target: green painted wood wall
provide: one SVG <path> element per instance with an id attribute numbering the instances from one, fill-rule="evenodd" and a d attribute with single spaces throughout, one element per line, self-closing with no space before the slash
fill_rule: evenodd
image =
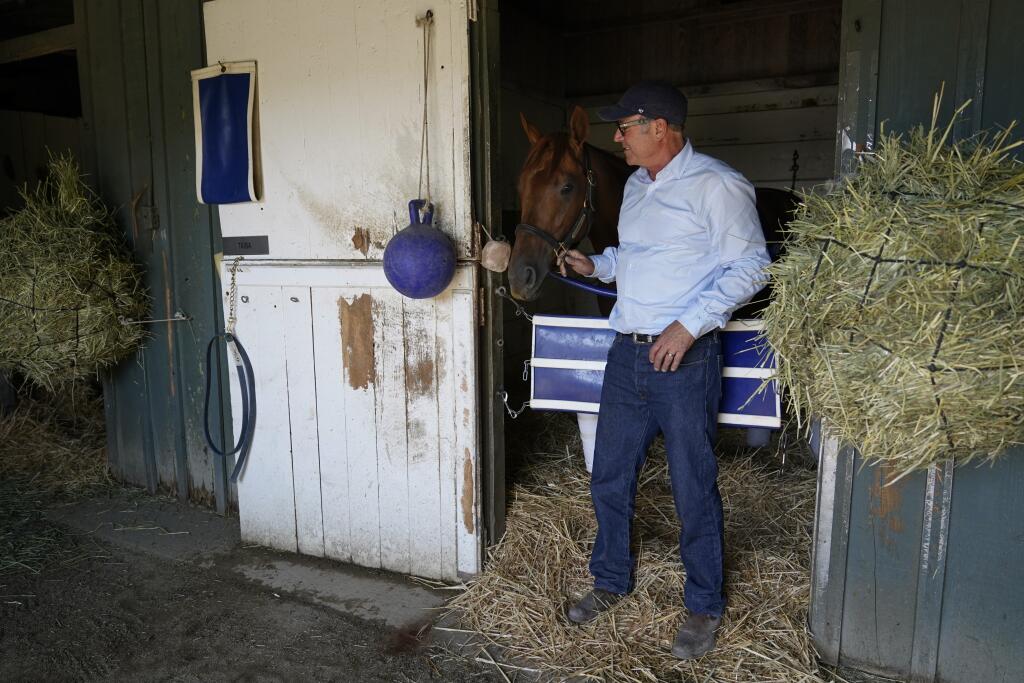
<path id="1" fill-rule="evenodd" d="M 79 59 L 82 81 L 85 136 L 92 141 L 92 158 L 86 161 L 96 187 L 108 206 L 116 208 L 116 218 L 146 272 L 146 283 L 152 297 L 152 319 L 166 319 L 181 310 L 190 322 L 151 323 L 147 328 L 151 334 L 142 351 L 104 378 L 110 468 L 120 478 L 155 490 L 162 489 L 224 511 L 232 502 L 221 462 L 207 450 L 203 435 L 204 357 L 207 340 L 223 326 L 214 254 L 220 243 L 215 209 L 198 203 L 195 196 L 194 137 L 190 70 L 204 66 L 202 7 L 200 0 L 79 0 L 76 4 L 76 18 L 81 28 Z M 230 424 L 222 394 L 223 356 L 214 376 L 213 417 L 215 438 L 220 439 L 223 425 Z"/>
<path id="2" fill-rule="evenodd" d="M 854 449 L 845 449 L 835 479 L 830 569 L 821 573 L 816 559 L 810 624 L 822 658 L 916 681 L 960 683 L 1019 681 L 1024 642 L 1021 619 L 1024 609 L 1024 453 L 1019 448 L 991 466 L 938 466 L 885 488 L 887 473 L 877 466 L 864 466 Z M 868 148 L 883 123 L 886 130 L 903 131 L 931 120 L 933 96 L 945 82 L 943 116 L 947 119 L 959 102 L 975 100 L 956 132 L 961 137 L 1024 120 L 1024 91 L 1017 83 L 1024 61 L 1024 4 L 1016 0 L 845 0 L 843 18 L 843 64 L 840 77 L 840 128 L 857 147 Z M 850 150 L 841 155 L 840 172 L 852 169 Z"/>

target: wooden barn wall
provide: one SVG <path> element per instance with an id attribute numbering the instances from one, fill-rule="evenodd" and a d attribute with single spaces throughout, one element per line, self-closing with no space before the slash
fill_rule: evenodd
<path id="1" fill-rule="evenodd" d="M 81 30 L 79 53 L 85 131 L 95 151 L 94 184 L 130 243 L 134 255 L 144 269 L 153 320 L 170 318 L 179 310 L 189 318 L 189 322 L 157 322 L 146 327 L 150 335 L 137 355 L 121 364 L 104 379 L 110 467 L 117 477 L 155 490 L 160 488 L 224 510 L 230 502 L 221 462 L 210 455 L 203 438 L 204 360 L 206 342 L 223 324 L 220 319 L 219 290 L 213 254 L 219 239 L 214 212 L 195 201 L 194 146 L 190 70 L 204 65 L 200 1 L 160 2 L 153 0 L 78 0 L 75 14 Z M 219 440 L 223 421 L 220 382 L 213 383 L 213 433 Z"/>
<path id="2" fill-rule="evenodd" d="M 516 213 L 518 209 L 516 181 L 530 145 L 520 123 L 520 113 L 542 130 L 558 130 L 564 126 L 566 117 L 565 82 L 564 64 L 560 31 L 527 8 L 513 3 L 503 3 L 501 9 L 500 43 L 501 47 L 501 152 L 502 170 L 501 205 L 504 211 Z"/>
<path id="3" fill-rule="evenodd" d="M 54 116 L 31 112 L 5 111 L 0 110 L 0 215 L 22 205 L 18 191 L 27 184 L 31 187 L 45 177 L 47 164 L 51 154 L 56 155 L 69 153 L 76 159 L 83 160 L 83 140 L 82 119 Z"/>
<path id="4" fill-rule="evenodd" d="M 841 0 L 745 0 L 723 3 L 718 0 L 691 0 L 683 3 L 666 0 L 645 0 L 627 3 L 595 3 L 588 0 L 570 0 L 565 3 L 565 50 L 566 94 L 569 98 L 619 92 L 640 79 L 660 79 L 683 85 L 709 84 L 835 72 L 838 67 L 838 34 Z"/>
<path id="5" fill-rule="evenodd" d="M 690 102 L 685 134 L 697 150 L 722 160 L 741 172 L 756 186 L 807 189 L 832 179 L 834 170 L 837 88 L 834 75 L 813 75 L 806 77 L 775 78 L 706 86 L 682 87 Z M 620 145 L 613 140 L 614 124 L 601 121 L 597 116 L 596 109 L 614 99 L 598 97 L 584 100 L 589 105 L 591 128 L 589 141 L 597 146 L 620 154 Z"/>
<path id="6" fill-rule="evenodd" d="M 260 202 L 218 207 L 224 235 L 267 235 L 270 254 L 245 259 L 239 272 L 239 335 L 252 354 L 260 404 L 253 448 L 238 490 L 242 538 L 269 546 L 446 580 L 480 570 L 480 471 L 476 359 L 478 290 L 476 267 L 468 261 L 476 249 L 470 202 L 468 7 L 459 0 L 444 0 L 427 5 L 407 0 L 282 3 L 272 0 L 218 0 L 204 4 L 208 61 L 255 59 L 263 192 Z M 434 12 L 427 102 L 430 182 L 436 224 L 454 240 L 461 263 L 452 286 L 436 298 L 421 300 L 405 299 L 386 283 L 381 259 L 388 240 L 409 222 L 406 204 L 418 194 L 423 97 L 423 33 L 414 20 L 430 6 Z"/>
<path id="7" fill-rule="evenodd" d="M 516 181 L 529 147 L 519 119 L 520 112 L 543 131 L 564 129 L 572 105 L 585 106 L 591 118 L 590 143 L 621 155 L 621 147 L 613 141 L 614 126 L 597 118 L 596 108 L 615 102 L 626 87 L 640 79 L 661 78 L 679 85 L 691 101 L 687 132 L 696 149 L 728 162 L 759 186 L 810 188 L 834 177 L 840 0 L 809 2 L 736 2 L 725 5 L 713 1 L 616 3 L 570 0 L 563 2 L 501 2 L 501 196 L 504 234 L 511 241 L 519 215 Z M 529 324 L 505 307 L 506 386 L 518 406 L 522 361 L 530 356 Z M 593 297 L 548 281 L 531 311 L 598 315 Z M 794 154 L 797 167 L 794 183 Z"/>
<path id="8" fill-rule="evenodd" d="M 627 4 L 570 0 L 562 3 L 517 4 L 502 11 L 503 60 L 503 151 L 512 158 L 504 159 L 503 204 L 508 211 L 515 206 L 515 177 L 525 153 L 525 141 L 519 129 L 518 112 L 522 110 L 541 122 L 564 126 L 567 111 L 576 103 L 587 107 L 591 114 L 591 143 L 618 152 L 613 127 L 597 119 L 596 108 L 615 101 L 626 87 L 640 80 L 658 78 L 677 84 L 690 97 L 691 109 L 686 131 L 695 148 L 724 160 L 760 186 L 809 188 L 834 177 L 841 1 L 775 0 L 769 2 L 701 0 L 687 2 L 645 1 Z M 551 92 L 558 77 L 564 81 L 560 99 Z"/>
<path id="9" fill-rule="evenodd" d="M 614 102 L 625 88 L 642 79 L 659 79 L 678 84 L 691 100 L 686 133 L 696 149 L 727 162 L 759 186 L 808 188 L 832 178 L 836 129 L 836 88 L 839 59 L 840 1 L 721 2 L 708 0 L 680 4 L 663 0 L 625 4 L 611 3 L 598 5 L 571 0 L 566 5 L 566 16 L 581 18 L 565 28 L 566 98 L 593 106 Z M 600 122 L 591 108 L 592 143 L 616 151 L 613 126 Z"/>
<path id="10" fill-rule="evenodd" d="M 847 472 L 835 490 L 835 527 L 818 531 L 818 538 L 831 538 L 829 552 L 816 558 L 810 625 L 822 658 L 917 681 L 1020 681 L 1019 667 L 1022 639 L 1018 621 L 1024 607 L 1019 568 L 1024 564 L 1024 518 L 1019 514 L 1024 488 L 1024 454 L 1017 451 L 990 465 L 957 467 L 949 461 L 885 487 L 887 472 L 878 466 L 865 466 L 851 448 L 838 461 Z M 883 122 L 887 130 L 902 132 L 931 120 L 933 96 L 946 84 L 941 116 L 946 119 L 961 101 L 975 100 L 955 134 L 963 138 L 981 130 L 1004 127 L 1024 113 L 1024 90 L 1016 86 L 1024 55 L 1019 35 L 1024 23 L 1024 5 L 1014 0 L 847 0 L 844 9 L 840 112 L 845 160 L 852 159 L 854 149 L 870 149 Z"/>

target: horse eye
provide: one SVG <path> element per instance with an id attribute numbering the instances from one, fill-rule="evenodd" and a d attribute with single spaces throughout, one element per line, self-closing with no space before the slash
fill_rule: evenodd
<path id="1" fill-rule="evenodd" d="M 570 183 L 566 183 L 561 189 L 561 194 L 565 195 L 570 194 L 573 190 L 574 189 L 572 184 Z"/>

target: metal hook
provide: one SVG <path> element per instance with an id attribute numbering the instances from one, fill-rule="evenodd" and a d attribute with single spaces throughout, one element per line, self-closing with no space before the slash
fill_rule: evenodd
<path id="1" fill-rule="evenodd" d="M 226 67 L 223 61 L 219 60 L 218 59 L 218 63 L 220 66 L 220 70 L 221 74 L 226 72 Z"/>
<path id="2" fill-rule="evenodd" d="M 428 26 L 433 23 L 434 15 L 432 9 L 428 9 L 424 15 L 416 17 L 416 24 L 419 28 L 419 26 Z"/>
<path id="3" fill-rule="evenodd" d="M 177 310 L 172 318 L 158 319 L 136 320 L 129 320 L 123 317 L 118 320 L 124 326 L 133 325 L 137 325 L 162 322 L 173 322 L 190 321 L 191 317 L 187 315 L 180 310 Z"/>

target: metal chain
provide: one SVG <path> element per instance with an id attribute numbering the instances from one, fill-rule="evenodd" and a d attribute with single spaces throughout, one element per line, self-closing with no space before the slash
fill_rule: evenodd
<path id="1" fill-rule="evenodd" d="M 519 302 L 509 295 L 507 290 L 504 286 L 500 286 L 494 290 L 498 296 L 509 301 L 515 309 L 515 315 L 524 317 L 528 321 L 532 323 L 533 318 Z"/>
<path id="2" fill-rule="evenodd" d="M 513 420 L 519 417 L 530 405 L 530 401 L 527 401 L 522 404 L 518 410 L 512 409 L 508 402 L 508 395 L 505 390 L 501 390 L 497 395 L 501 398 L 505 408 L 509 415 Z"/>
<path id="3" fill-rule="evenodd" d="M 237 318 L 237 284 L 236 280 L 237 272 L 242 256 L 237 256 L 234 260 L 230 268 L 230 274 L 231 276 L 228 297 L 229 297 L 229 311 L 225 327 L 226 335 L 226 344 L 234 359 L 236 366 L 242 367 L 242 358 L 234 341 L 235 329 Z"/>
<path id="4" fill-rule="evenodd" d="M 236 278 L 237 272 L 242 256 L 237 256 L 234 260 L 229 270 L 230 274 L 230 283 L 228 295 L 229 301 L 229 311 L 226 323 L 226 332 L 234 335 L 237 318 L 237 287 Z"/>

